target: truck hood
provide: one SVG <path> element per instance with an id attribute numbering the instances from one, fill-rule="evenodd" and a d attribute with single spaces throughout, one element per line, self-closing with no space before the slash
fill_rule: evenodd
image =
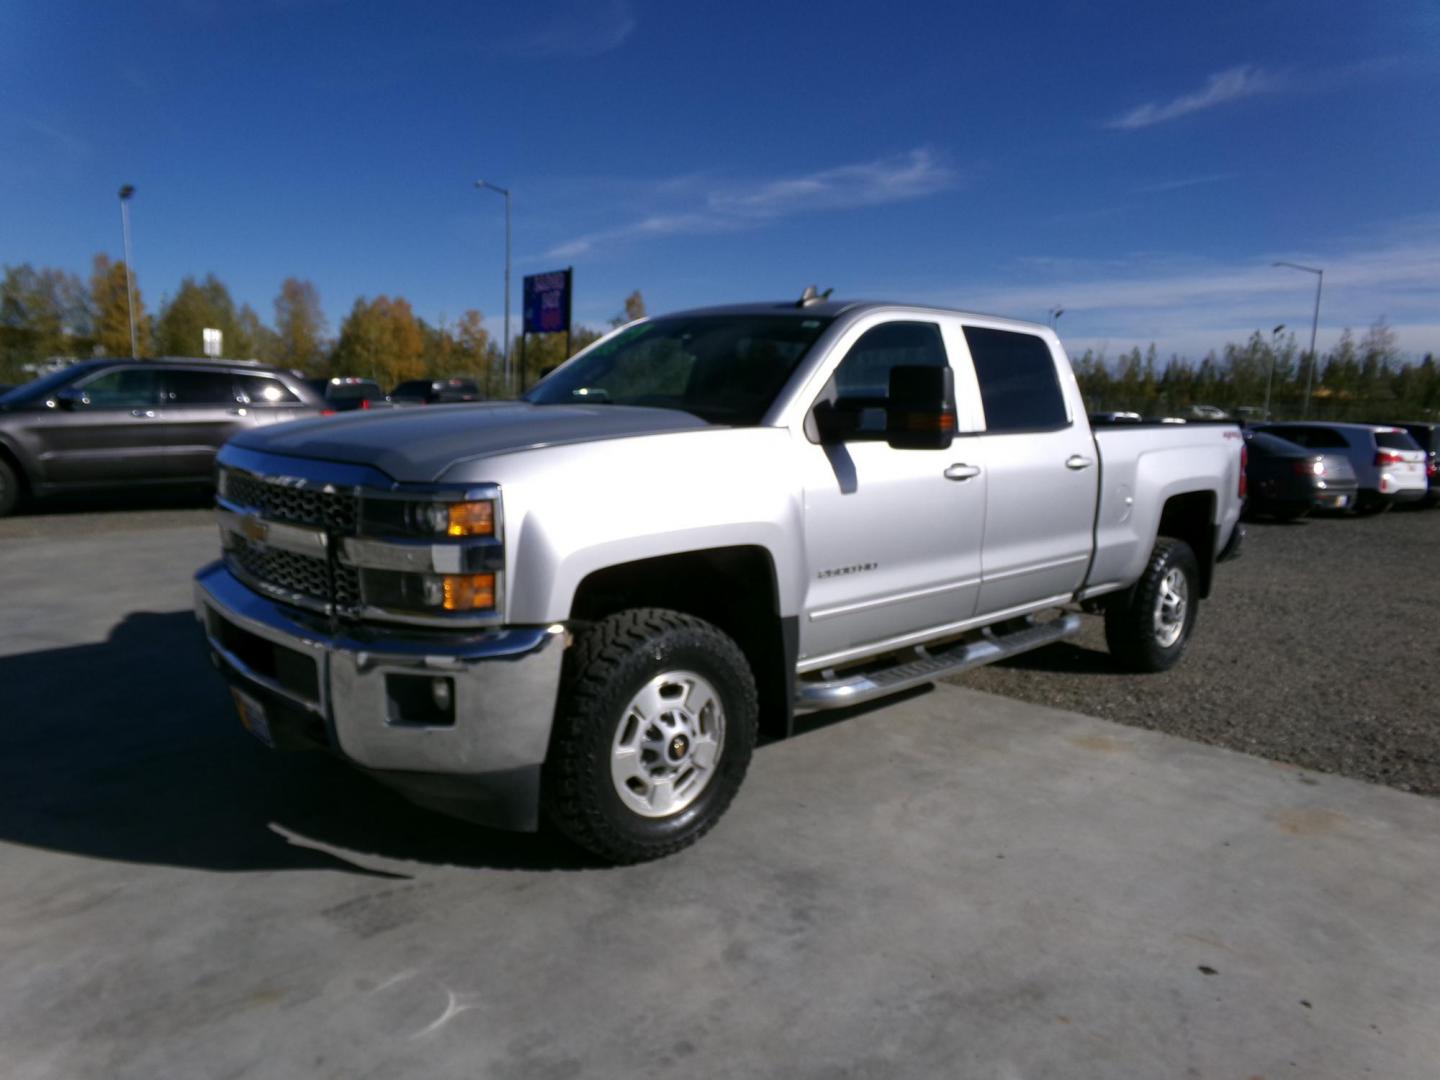
<path id="1" fill-rule="evenodd" d="M 532 405 L 521 401 L 403 408 L 350 413 L 332 418 L 290 422 L 246 431 L 232 439 L 232 444 L 264 453 L 373 466 L 399 482 L 430 482 L 461 461 L 544 447 L 710 427 L 709 423 L 691 414 L 674 410 L 608 405 Z"/>

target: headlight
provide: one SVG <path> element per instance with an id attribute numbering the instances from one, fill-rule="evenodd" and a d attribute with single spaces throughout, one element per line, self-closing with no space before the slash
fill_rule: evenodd
<path id="1" fill-rule="evenodd" d="M 494 536 L 494 500 L 446 503 L 440 502 L 407 503 L 409 523 L 413 531 L 423 534 L 460 538 Z"/>

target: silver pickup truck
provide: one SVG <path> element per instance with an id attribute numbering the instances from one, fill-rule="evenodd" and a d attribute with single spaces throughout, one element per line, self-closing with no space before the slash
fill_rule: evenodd
<path id="1" fill-rule="evenodd" d="M 326 747 L 422 804 L 492 826 L 535 830 L 543 819 L 606 860 L 657 858 L 691 843 L 718 821 L 739 788 L 757 738 L 789 735 L 797 713 L 856 704 L 1069 637 L 1087 612 L 1101 614 L 1115 659 L 1132 670 L 1161 671 L 1180 659 L 1218 564 L 1238 551 L 1244 480 L 1241 432 L 1228 424 L 1126 425 L 1092 431 L 1069 362 L 1053 332 L 1029 323 L 920 306 L 816 300 L 703 309 L 634 322 L 599 340 L 515 401 L 354 414 L 243 433 L 220 452 L 217 508 L 224 556 L 196 576 L 196 610 L 246 727 L 275 748 Z"/>

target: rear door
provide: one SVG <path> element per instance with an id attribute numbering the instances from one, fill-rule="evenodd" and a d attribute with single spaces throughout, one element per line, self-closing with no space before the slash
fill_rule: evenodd
<path id="1" fill-rule="evenodd" d="M 173 478 L 179 480 L 204 480 L 211 475 L 215 455 L 226 440 L 246 427 L 246 408 L 241 400 L 234 373 L 223 370 L 186 369 L 172 368 L 164 372 L 164 395 L 159 418 L 167 447 L 167 468 Z"/>
<path id="2" fill-rule="evenodd" d="M 109 368 L 74 385 L 84 396 L 71 405 L 36 414 L 31 432 L 43 483 L 84 485 L 165 479 L 164 440 L 157 423 L 161 389 L 158 369 L 143 365 Z"/>
<path id="3" fill-rule="evenodd" d="M 804 496 L 805 534 L 809 577 L 800 637 L 802 663 L 838 662 L 872 644 L 915 635 L 967 619 L 973 614 L 978 593 L 986 476 L 964 464 L 959 438 L 946 450 L 898 450 L 872 437 L 823 445 L 813 430 L 801 449 Z M 885 321 L 870 319 L 857 324 L 838 345 L 845 355 L 819 399 L 861 408 L 861 433 L 883 432 L 891 369 L 897 365 L 949 366 L 949 359 L 940 324 L 923 320 Z"/>
<path id="4" fill-rule="evenodd" d="M 974 455 L 987 477 L 979 614 L 990 615 L 1067 596 L 1082 586 L 1092 553 L 1099 470 L 1096 447 L 1088 427 L 1069 405 L 1049 343 L 1039 335 L 1010 329 L 967 324 L 963 332 L 978 383 L 985 419 L 984 433 L 972 437 L 977 444 Z"/>

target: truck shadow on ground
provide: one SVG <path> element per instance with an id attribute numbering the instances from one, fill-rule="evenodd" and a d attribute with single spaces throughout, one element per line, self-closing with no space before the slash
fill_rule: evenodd
<path id="1" fill-rule="evenodd" d="M 383 876 L 405 876 L 404 867 L 369 868 L 364 858 L 502 869 L 585 869 L 596 864 L 559 837 L 494 832 L 422 810 L 322 753 L 276 754 L 241 730 L 224 683 L 212 670 L 200 630 L 190 612 L 132 614 L 115 627 L 108 642 L 0 656 L 0 840 L 97 858 L 225 871 L 331 869 Z"/>
<path id="2" fill-rule="evenodd" d="M 1113 676 L 1123 674 L 1108 651 L 1090 648 L 1067 641 L 1063 641 L 1000 661 L 996 667 L 1051 673 Z"/>

